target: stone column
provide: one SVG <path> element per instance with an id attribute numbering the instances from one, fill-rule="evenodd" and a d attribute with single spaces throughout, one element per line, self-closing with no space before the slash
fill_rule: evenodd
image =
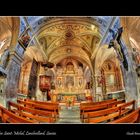
<path id="1" fill-rule="evenodd" d="M 140 98 L 140 84 L 139 80 L 140 81 L 136 73 L 135 67 L 133 62 L 132 55 L 132 49 L 129 39 L 129 30 L 128 26 L 129 26 L 127 23 L 127 17 L 122 17 L 121 20 L 121 25 L 123 26 L 124 30 L 123 35 L 122 33 L 123 40 L 124 40 L 128 50 L 129 60 L 130 58 L 130 63 L 129 63 L 131 67 L 129 71 L 127 72 L 126 70 L 126 73 L 123 69 L 123 74 L 125 75 L 124 78 L 124 82 L 126 89 L 126 100 L 129 100 L 127 101 L 135 99 L 136 101 L 136 107 L 140 106 L 140 102 L 139 104 Z"/>
<path id="2" fill-rule="evenodd" d="M 95 76 L 93 74 L 91 77 L 91 88 L 93 95 L 92 93 L 93 101 L 95 101 L 96 93 L 96 85 Z"/>
<path id="3" fill-rule="evenodd" d="M 131 44 L 130 44 L 128 35 L 128 31 L 126 27 L 127 26 L 124 26 L 123 39 L 124 41 L 126 46 L 124 46 L 126 57 L 127 55 L 128 65 L 128 71 L 127 71 L 122 67 L 124 66 L 121 66 L 123 74 L 125 87 L 126 92 L 125 93 L 125 98 L 127 102 L 129 101 L 136 100 L 136 107 L 138 106 L 138 102 L 139 98 L 138 100 L 139 89 L 137 81 L 137 76 L 133 61 L 132 56 Z"/>
<path id="4" fill-rule="evenodd" d="M 6 94 L 5 98 L 6 102 L 9 101 L 16 101 L 17 97 L 18 89 L 19 80 L 20 76 L 21 62 L 23 61 L 22 57 L 25 50 L 20 46 L 18 44 L 15 49 L 12 46 L 10 50 L 10 55 L 8 64 L 6 68 L 7 75 L 5 85 L 5 96 Z M 5 106 L 7 106 L 6 103 Z"/>
<path id="5" fill-rule="evenodd" d="M 124 70 L 123 71 L 124 80 L 125 88 L 126 92 L 125 90 L 125 98 L 127 102 L 129 101 L 136 100 L 136 107 L 138 105 L 137 100 L 138 102 L 138 96 L 137 87 L 137 83 L 136 79 L 137 79 L 135 71 L 131 68 L 130 69 L 128 72 Z"/>

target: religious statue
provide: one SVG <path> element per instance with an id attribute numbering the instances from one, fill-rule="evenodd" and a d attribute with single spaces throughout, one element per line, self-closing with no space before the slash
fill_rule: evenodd
<path id="1" fill-rule="evenodd" d="M 74 66 L 72 62 L 68 62 L 66 66 L 66 73 L 74 73 Z"/>
<path id="2" fill-rule="evenodd" d="M 123 45 L 121 41 L 121 37 L 123 30 L 123 29 L 124 28 L 120 27 L 117 32 L 116 34 L 115 31 L 111 29 L 109 30 L 112 34 L 112 38 L 114 38 L 110 40 L 109 47 L 107 48 L 112 48 L 112 46 L 115 50 L 117 54 L 119 59 L 122 63 L 125 69 L 128 71 L 128 63 L 126 57 L 124 53 L 124 51 L 122 47 L 123 47 Z"/>
<path id="3" fill-rule="evenodd" d="M 79 66 L 78 70 L 78 74 L 81 75 L 83 75 L 83 71 L 82 67 Z"/>
<path id="4" fill-rule="evenodd" d="M 81 88 L 82 84 L 82 78 L 79 78 L 79 85 Z"/>
<path id="5" fill-rule="evenodd" d="M 62 84 L 62 79 L 60 78 L 59 77 L 57 83 L 60 88 Z"/>
<path id="6" fill-rule="evenodd" d="M 57 76 L 62 76 L 63 70 L 61 66 L 59 66 L 58 68 L 57 66 L 57 70 L 56 73 L 57 71 Z"/>

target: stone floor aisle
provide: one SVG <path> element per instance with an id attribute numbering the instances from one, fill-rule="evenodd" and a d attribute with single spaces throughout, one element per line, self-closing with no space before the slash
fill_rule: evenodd
<path id="1" fill-rule="evenodd" d="M 80 112 L 79 105 L 76 105 L 74 106 L 70 109 L 69 109 L 64 105 L 66 104 L 60 104 L 61 109 L 59 115 L 59 119 L 57 123 L 81 123 L 80 118 Z"/>

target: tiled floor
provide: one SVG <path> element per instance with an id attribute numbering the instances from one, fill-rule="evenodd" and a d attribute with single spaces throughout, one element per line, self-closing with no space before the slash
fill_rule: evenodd
<path id="1" fill-rule="evenodd" d="M 81 123 L 80 118 L 80 113 L 79 104 L 72 106 L 74 107 L 68 108 L 64 105 L 66 104 L 60 104 L 61 108 L 59 115 L 59 119 L 57 123 Z"/>

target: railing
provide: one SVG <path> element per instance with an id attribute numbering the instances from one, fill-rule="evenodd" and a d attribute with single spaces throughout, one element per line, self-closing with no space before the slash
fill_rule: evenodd
<path id="1" fill-rule="evenodd" d="M 55 98 L 55 100 L 59 101 L 63 101 L 66 96 L 71 96 L 76 97 L 74 98 L 78 101 L 82 101 L 86 100 L 85 97 L 85 93 L 79 93 L 81 94 L 73 93 L 60 93 L 56 94 L 52 94 L 51 97 L 54 98 Z"/>
<path id="2" fill-rule="evenodd" d="M 100 94 L 96 94 L 95 97 L 95 101 L 98 102 L 103 100 L 103 96 Z"/>
<path id="3" fill-rule="evenodd" d="M 28 98 L 27 97 L 27 95 L 19 93 L 17 94 L 17 98 L 24 99 Z"/>
<path id="4" fill-rule="evenodd" d="M 112 92 L 105 94 L 107 95 L 107 99 L 115 98 L 118 99 L 125 99 L 125 90 L 121 90 L 119 91 Z"/>

